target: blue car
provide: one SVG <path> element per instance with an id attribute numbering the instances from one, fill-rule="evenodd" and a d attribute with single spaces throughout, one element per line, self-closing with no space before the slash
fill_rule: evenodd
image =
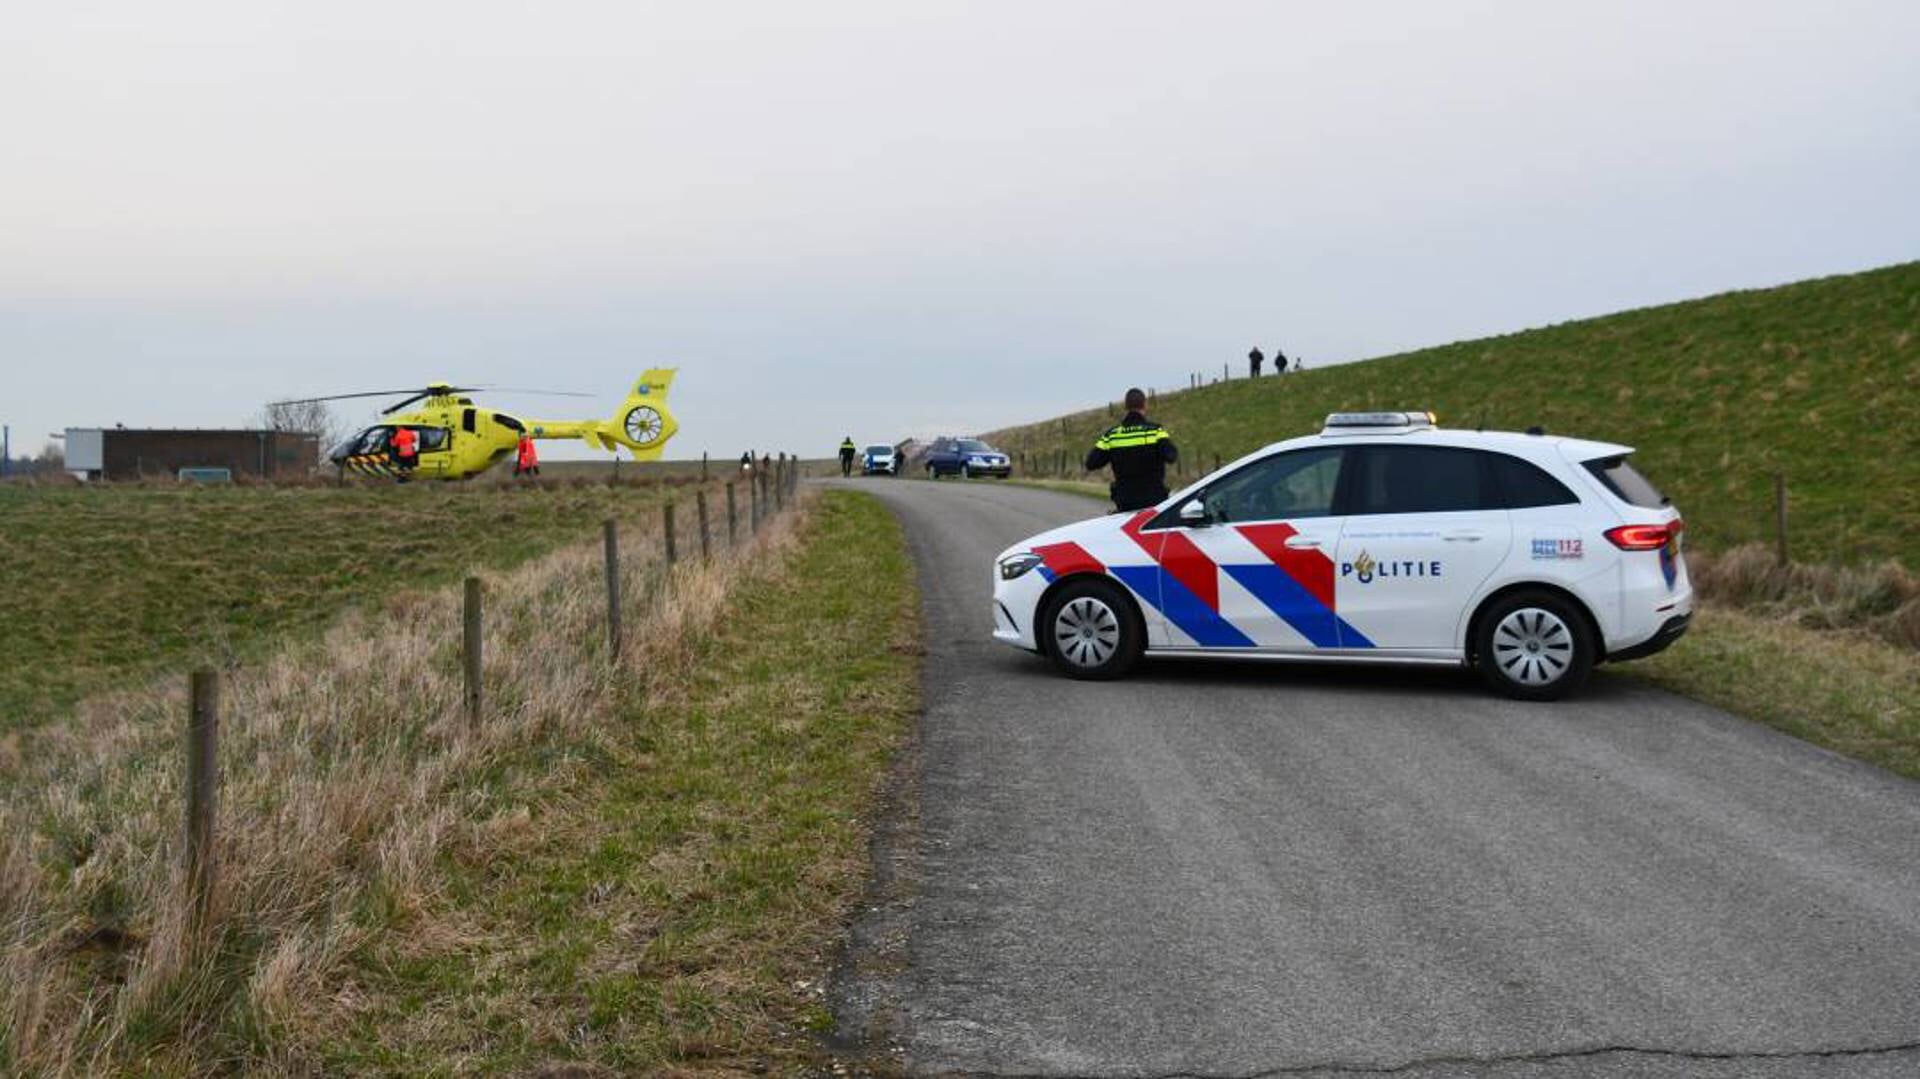
<path id="1" fill-rule="evenodd" d="M 933 443 L 925 456 L 925 467 L 928 477 L 936 479 L 944 475 L 956 475 L 966 478 L 989 476 L 1003 480 L 1009 477 L 1011 470 L 1009 457 L 977 439 L 940 438 Z"/>

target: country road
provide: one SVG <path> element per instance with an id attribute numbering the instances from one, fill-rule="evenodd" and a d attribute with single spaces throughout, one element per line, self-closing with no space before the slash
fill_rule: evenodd
<path id="1" fill-rule="evenodd" d="M 902 519 L 920 569 L 927 633 L 924 725 L 895 811 L 876 844 L 880 876 L 832 994 L 839 1025 L 876 1058 L 895 1054 L 910 1072 L 1036 1076 L 1481 1075 L 1920 1076 L 1920 785 L 1603 671 L 1580 698 L 1550 706 L 1503 701 L 1465 673 L 1222 663 L 1151 664 L 1123 683 L 1081 684 L 989 639 L 989 562 L 1007 543 L 1098 511 L 1088 500 L 1002 484 L 876 480 L 838 484 L 878 494 Z"/>

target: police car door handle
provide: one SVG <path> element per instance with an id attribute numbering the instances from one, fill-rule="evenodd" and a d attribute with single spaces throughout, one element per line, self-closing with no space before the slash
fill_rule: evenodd
<path id="1" fill-rule="evenodd" d="M 1302 535 L 1294 535 L 1285 539 L 1284 546 L 1289 549 L 1316 549 L 1321 546 L 1321 542 L 1318 538 Z"/>
<path id="2" fill-rule="evenodd" d="M 1477 530 L 1456 530 L 1444 534 L 1443 538 L 1450 542 L 1477 542 L 1484 538 L 1484 533 Z"/>

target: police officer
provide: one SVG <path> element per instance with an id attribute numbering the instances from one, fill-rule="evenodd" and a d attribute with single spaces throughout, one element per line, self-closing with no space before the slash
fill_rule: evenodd
<path id="1" fill-rule="evenodd" d="M 1264 357 L 1260 349 L 1256 345 L 1248 354 L 1250 369 L 1250 377 L 1256 378 L 1260 376 Z"/>
<path id="2" fill-rule="evenodd" d="M 857 446 L 849 434 L 839 446 L 839 456 L 843 477 L 850 476 L 857 451 Z"/>
<path id="3" fill-rule="evenodd" d="M 1126 413 L 1120 423 L 1102 434 L 1086 457 L 1085 468 L 1092 472 L 1111 465 L 1114 478 L 1109 490 L 1117 510 L 1127 511 L 1149 507 L 1165 499 L 1169 493 L 1165 483 L 1165 467 L 1177 459 L 1178 451 L 1167 429 L 1143 416 L 1147 398 L 1142 390 L 1133 387 L 1125 395 Z"/>

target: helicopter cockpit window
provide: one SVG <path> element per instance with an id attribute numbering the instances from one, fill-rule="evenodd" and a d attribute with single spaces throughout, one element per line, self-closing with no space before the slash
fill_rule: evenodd
<path id="1" fill-rule="evenodd" d="M 353 442 L 350 452 L 355 455 L 371 454 L 382 452 L 387 448 L 390 429 L 385 427 L 372 427 L 361 433 Z"/>

